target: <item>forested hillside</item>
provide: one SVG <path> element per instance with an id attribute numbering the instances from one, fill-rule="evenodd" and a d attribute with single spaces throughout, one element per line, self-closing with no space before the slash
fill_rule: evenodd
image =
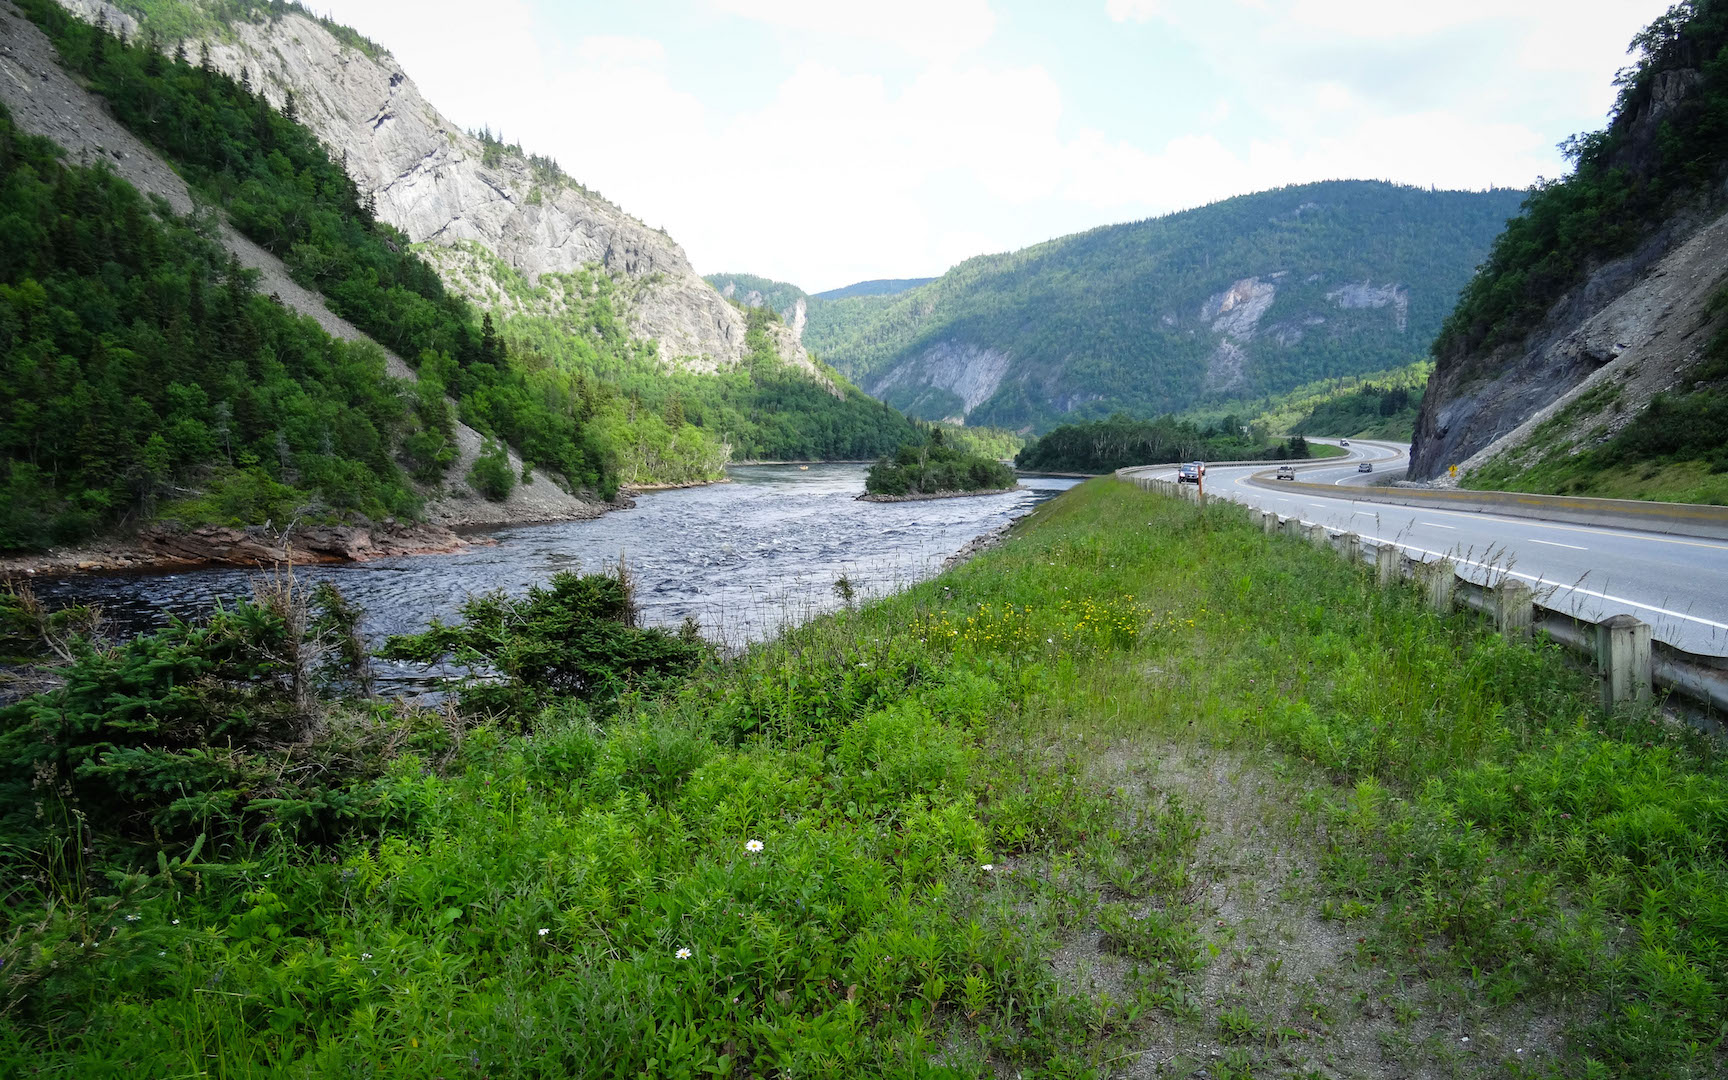
<path id="1" fill-rule="evenodd" d="M 843 287 L 814 294 L 812 299 L 823 300 L 839 300 L 857 296 L 873 296 L 894 295 L 933 282 L 935 278 L 907 278 L 905 279 L 875 279 L 859 282 Z"/>
<path id="2" fill-rule="evenodd" d="M 188 222 L 176 219 L 105 169 L 68 166 L 48 141 L 21 134 L 0 108 L 0 453 L 0 552 L 78 541 L 121 522 L 165 512 L 192 522 L 286 522 L 308 506 L 312 517 L 356 511 L 377 517 L 414 514 L 419 505 L 395 454 L 422 478 L 435 478 L 448 461 L 450 415 L 441 393 L 409 390 L 386 376 L 382 350 L 335 341 L 314 323 L 255 293 L 250 275 Z"/>
<path id="3" fill-rule="evenodd" d="M 1150 416 L 1206 402 L 1274 394 L 1314 380 L 1381 370 L 1420 360 L 1470 274 L 1522 196 L 1515 191 L 1439 192 L 1374 182 L 1335 181 L 1264 192 L 1146 221 L 1097 229 L 1012 253 L 970 259 L 929 284 L 887 297 L 857 296 L 812 304 L 804 343 L 870 392 L 916 415 L 1039 430 L 1066 418 L 1102 417 L 1118 410 Z"/>
<path id="4" fill-rule="evenodd" d="M 748 323 L 739 361 L 708 376 L 668 364 L 656 346 L 629 331 L 624 315 L 644 287 L 595 267 L 569 275 L 545 274 L 534 286 L 475 243 L 472 261 L 502 306 L 483 312 L 447 284 L 405 235 L 376 218 L 372 202 L 314 135 L 298 122 L 292 94 L 276 109 L 243 70 L 236 80 L 216 70 L 204 48 L 161 37 L 157 25 L 209 33 L 208 19 L 270 18 L 272 5 L 154 5 L 130 42 L 104 25 L 85 24 L 49 0 L 23 0 L 22 8 L 50 37 L 65 66 L 103 97 L 119 122 L 150 144 L 242 233 L 284 261 L 297 282 L 324 295 L 331 308 L 417 368 L 422 409 L 437 412 L 448 393 L 462 422 L 520 453 L 524 474 L 608 498 L 623 484 L 685 483 L 718 478 L 729 458 L 869 458 L 889 450 L 914 434 L 907 420 L 852 388 L 835 372 L 787 364 L 764 322 Z M 418 480 L 436 487 L 455 455 L 448 439 L 421 432 L 406 450 Z M 160 509 L 157 500 L 132 498 L 123 513 L 81 513 L 77 521 L 31 532 L 34 545 Z M 476 488 L 502 499 L 516 482 L 500 450 L 485 456 Z M 368 512 L 400 513 L 412 497 L 381 501 L 358 484 L 351 499 Z M 260 495 L 249 510 L 228 500 L 223 518 L 241 523 L 266 519 Z M 211 397 L 196 420 L 209 427 L 232 402 Z M 59 505 L 47 496 L 17 504 Z"/>
<path id="5" fill-rule="evenodd" d="M 1728 502 L 1728 463 L 1720 449 L 1728 432 L 1728 317 L 1728 197 L 1728 1 L 1684 0 L 1633 39 L 1634 65 L 1618 77 L 1619 95 L 1604 129 L 1570 139 L 1571 174 L 1533 190 L 1450 315 L 1434 347 L 1436 367 L 1417 427 L 1411 475 L 1431 478 L 1462 462 L 1470 485 L 1667 499 Z"/>

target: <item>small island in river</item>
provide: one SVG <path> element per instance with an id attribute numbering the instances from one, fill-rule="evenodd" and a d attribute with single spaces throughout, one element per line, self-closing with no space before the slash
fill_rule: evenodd
<path id="1" fill-rule="evenodd" d="M 1019 485 L 1012 469 L 1003 463 L 949 445 L 940 428 L 932 428 L 923 443 L 904 444 L 891 456 L 886 456 L 872 465 L 866 476 L 863 501 L 896 502 L 1000 493 L 1013 490 Z"/>

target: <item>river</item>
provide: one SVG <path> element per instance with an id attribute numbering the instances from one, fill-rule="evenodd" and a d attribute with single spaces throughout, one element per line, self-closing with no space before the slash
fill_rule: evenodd
<path id="1" fill-rule="evenodd" d="M 1079 482 L 1071 479 L 1026 478 L 1016 493 L 888 504 L 860 502 L 865 465 L 814 465 L 803 471 L 794 466 L 740 466 L 729 469 L 730 483 L 639 495 L 636 507 L 588 521 L 506 527 L 484 534 L 494 542 L 457 552 L 298 568 L 307 580 L 329 579 L 365 611 L 362 628 L 369 641 L 424 628 L 434 618 L 453 621 L 465 596 L 497 589 L 515 594 L 561 570 L 599 571 L 623 558 L 631 570 L 645 622 L 672 628 L 693 616 L 709 638 L 732 648 L 769 636 L 782 624 L 835 608 L 834 582 L 843 575 L 866 597 L 884 594 L 930 576 L 966 542 L 1028 512 L 1032 506 Z M 197 617 L 214 603 L 249 594 L 253 570 L 205 568 L 170 572 L 36 577 L 36 595 L 51 603 L 89 602 L 101 605 L 113 632 L 124 636 L 163 624 L 170 615 Z M 384 684 L 415 681 L 408 673 L 384 670 Z"/>

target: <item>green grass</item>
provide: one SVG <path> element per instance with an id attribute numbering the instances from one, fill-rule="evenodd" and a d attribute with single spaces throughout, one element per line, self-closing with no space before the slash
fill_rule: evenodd
<path id="1" fill-rule="evenodd" d="M 326 849 L 270 837 L 204 850 L 186 867 L 141 851 L 135 875 L 100 876 L 79 853 L 118 851 L 74 821 L 59 846 L 12 852 L 0 943 L 0 1057 L 21 1075 L 422 1076 L 1100 1076 L 1207 1067 L 1212 1075 L 1720 1075 L 1728 980 L 1728 774 L 1706 746 L 1642 713 L 1603 717 L 1588 680 L 1551 646 L 1506 643 L 1473 616 L 1437 617 L 1404 587 L 1385 591 L 1329 553 L 1251 528 L 1235 507 L 1196 508 L 1100 478 L 1042 506 L 1002 548 L 887 600 L 810 622 L 652 696 L 627 696 L 604 722 L 582 705 L 552 706 L 521 730 L 450 718 L 458 750 L 396 757 L 363 830 Z"/>

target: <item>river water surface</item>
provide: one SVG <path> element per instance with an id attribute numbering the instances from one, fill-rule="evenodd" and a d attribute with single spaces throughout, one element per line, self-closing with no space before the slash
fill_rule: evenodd
<path id="1" fill-rule="evenodd" d="M 508 527 L 485 534 L 497 543 L 458 552 L 298 568 L 304 580 L 330 580 L 365 611 L 363 631 L 375 645 L 391 634 L 418 631 L 436 617 L 451 622 L 465 596 L 500 589 L 516 595 L 560 570 L 602 571 L 624 558 L 635 578 L 637 599 L 647 623 L 672 627 L 693 616 L 710 639 L 734 646 L 768 637 L 781 625 L 836 607 L 833 585 L 842 574 L 865 596 L 881 595 L 933 575 L 944 560 L 972 539 L 1026 513 L 1033 505 L 1077 483 L 1072 479 L 1026 478 L 1015 493 L 883 505 L 862 502 L 864 465 L 813 465 L 806 471 L 793 466 L 740 466 L 729 470 L 732 483 L 638 495 L 636 509 L 613 512 L 591 521 Z M 254 571 L 215 568 L 169 572 L 51 577 L 32 582 L 39 597 L 55 603 L 100 603 L 114 632 L 126 635 L 161 625 L 169 615 L 198 616 L 215 602 L 249 594 Z M 402 681 L 408 672 L 381 671 L 387 684 Z"/>

